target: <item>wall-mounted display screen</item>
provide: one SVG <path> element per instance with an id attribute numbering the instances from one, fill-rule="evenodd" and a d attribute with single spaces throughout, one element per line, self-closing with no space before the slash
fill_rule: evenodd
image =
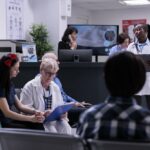
<path id="1" fill-rule="evenodd" d="M 92 48 L 93 50 L 93 54 L 101 55 L 102 54 L 107 54 L 108 48 L 116 44 L 117 42 L 117 38 L 119 27 L 118 25 L 81 25 L 73 24 L 68 26 L 72 26 L 78 29 L 77 44 L 78 42 L 79 47 L 88 48 Z"/>

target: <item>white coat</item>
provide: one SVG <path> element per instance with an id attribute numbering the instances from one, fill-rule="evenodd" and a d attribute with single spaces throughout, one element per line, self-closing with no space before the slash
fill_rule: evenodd
<path id="1" fill-rule="evenodd" d="M 22 103 L 26 105 L 31 108 L 33 108 L 40 111 L 44 112 L 45 110 L 45 103 L 43 98 L 44 92 L 43 87 L 41 83 L 41 76 L 39 75 L 32 80 L 25 84 L 25 85 L 22 90 L 20 98 Z M 61 133 L 71 134 L 71 128 L 68 123 L 65 119 L 60 120 L 62 121 L 53 121 L 49 123 L 45 124 L 44 123 L 45 131 Z M 52 96 L 52 108 L 50 109 L 54 110 L 56 107 L 61 105 L 64 104 L 63 99 L 59 88 L 52 80 L 50 83 L 50 89 Z"/>
<path id="2" fill-rule="evenodd" d="M 135 54 L 140 54 L 138 55 L 143 54 L 150 54 L 150 42 L 147 38 L 146 44 L 145 42 L 143 46 L 141 50 L 139 44 L 140 43 L 134 43 L 134 42 L 130 44 L 129 45 L 127 49 L 129 51 Z M 146 75 L 146 80 L 144 85 L 141 91 L 136 94 L 139 95 L 150 95 L 150 72 L 147 72 Z M 138 51 L 137 48 L 136 47 L 138 47 Z"/>

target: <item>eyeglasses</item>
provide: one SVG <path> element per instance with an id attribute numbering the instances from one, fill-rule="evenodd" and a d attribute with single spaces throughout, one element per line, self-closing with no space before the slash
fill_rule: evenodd
<path id="1" fill-rule="evenodd" d="M 57 73 L 52 73 L 44 70 L 45 75 L 51 76 L 55 76 L 56 74 Z"/>

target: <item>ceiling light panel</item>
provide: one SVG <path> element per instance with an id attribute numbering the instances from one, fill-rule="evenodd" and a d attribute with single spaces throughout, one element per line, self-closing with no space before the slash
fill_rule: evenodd
<path id="1" fill-rule="evenodd" d="M 130 6 L 139 5 L 150 5 L 150 1 L 148 0 L 120 0 L 119 3 L 126 5 L 132 5 Z"/>

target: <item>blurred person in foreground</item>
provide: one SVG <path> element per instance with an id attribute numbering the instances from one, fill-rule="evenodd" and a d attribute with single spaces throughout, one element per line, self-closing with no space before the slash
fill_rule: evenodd
<path id="1" fill-rule="evenodd" d="M 146 72 L 144 63 L 141 58 L 137 56 L 130 52 L 125 51 L 123 52 L 117 53 L 109 57 L 105 65 L 104 70 L 104 75 L 106 86 L 110 94 L 110 96 L 107 100 L 100 104 L 96 105 L 92 107 L 86 111 L 81 115 L 77 132 L 82 138 L 102 139 L 119 140 L 127 140 L 140 139 L 145 140 L 150 139 L 150 111 L 144 108 L 137 104 L 133 97 L 135 93 L 141 90 L 145 82 Z"/>

